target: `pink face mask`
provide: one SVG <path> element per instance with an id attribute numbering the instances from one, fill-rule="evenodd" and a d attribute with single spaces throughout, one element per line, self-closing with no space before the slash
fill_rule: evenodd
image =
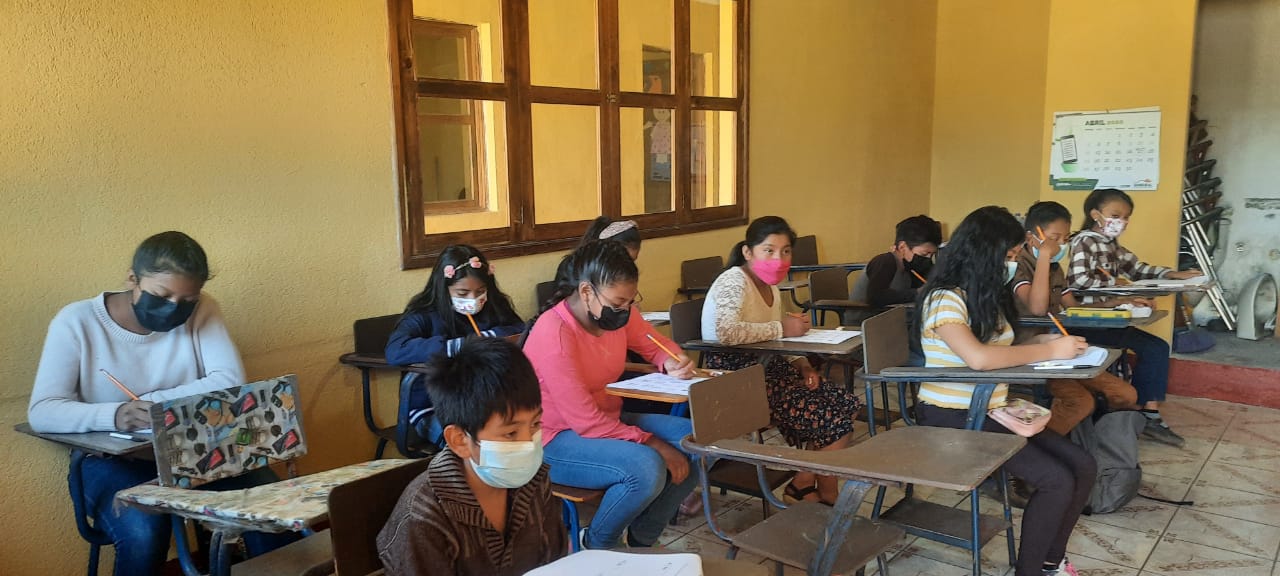
<path id="1" fill-rule="evenodd" d="M 786 277 L 790 267 L 790 261 L 781 259 L 753 259 L 749 264 L 752 271 L 760 280 L 770 285 L 776 285 L 783 281 Z"/>

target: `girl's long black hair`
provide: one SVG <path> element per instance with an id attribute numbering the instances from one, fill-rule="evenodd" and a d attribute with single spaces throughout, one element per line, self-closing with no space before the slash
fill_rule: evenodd
<path id="1" fill-rule="evenodd" d="M 524 333 L 526 338 L 539 316 L 566 299 L 577 291 L 582 282 L 586 282 L 599 289 L 617 282 L 638 282 L 639 270 L 622 243 L 611 240 L 596 240 L 585 242 L 562 260 L 557 270 L 556 285 L 552 296 L 542 304 L 537 315 L 530 319 Z"/>
<path id="2" fill-rule="evenodd" d="M 796 238 L 796 233 L 783 218 L 776 216 L 763 216 L 751 222 L 745 232 L 745 239 L 735 244 L 728 257 L 726 269 L 744 265 L 746 260 L 742 252 L 743 247 L 754 247 L 762 243 L 770 236 L 776 234 L 785 234 L 789 239 L 790 243 L 794 245 Z"/>
<path id="3" fill-rule="evenodd" d="M 1091 212 L 1096 209 L 1100 210 L 1102 206 L 1116 200 L 1122 201 L 1128 204 L 1131 212 L 1135 207 L 1134 202 L 1128 194 L 1118 189 L 1110 188 L 1106 189 L 1097 189 L 1091 192 L 1086 198 L 1083 205 L 1084 213 L 1084 221 L 1080 231 L 1086 231 L 1091 229 L 1096 223 L 1092 217 Z"/>
<path id="4" fill-rule="evenodd" d="M 453 311 L 449 288 L 458 281 L 467 277 L 474 277 L 487 286 L 487 302 L 475 317 L 478 323 L 494 326 L 516 325 L 523 322 L 514 309 L 508 296 L 499 289 L 495 276 L 491 274 L 489 262 L 481 252 L 472 246 L 459 244 L 446 247 L 436 261 L 424 289 L 410 300 L 404 311 L 405 316 L 414 313 L 430 314 L 435 311 L 444 321 L 444 332 L 440 334 L 450 339 L 470 335 L 474 333 L 469 321 Z M 451 266 L 454 272 L 453 278 L 445 278 L 445 268 Z M 477 268 L 471 265 L 471 258 L 477 258 L 481 266 Z"/>
<path id="5" fill-rule="evenodd" d="M 995 206 L 985 206 L 969 214 L 956 229 L 945 248 L 939 254 L 939 260 L 917 297 L 916 306 L 917 313 L 913 328 L 915 340 L 919 341 L 921 324 L 927 301 L 935 291 L 950 289 L 961 291 L 967 306 L 971 330 L 978 340 L 985 343 L 1007 323 L 1016 327 L 1018 316 L 1009 284 L 1005 282 L 1006 271 L 1005 258 L 1007 251 L 1023 242 L 1025 236 L 1022 226 L 1006 208 Z"/>

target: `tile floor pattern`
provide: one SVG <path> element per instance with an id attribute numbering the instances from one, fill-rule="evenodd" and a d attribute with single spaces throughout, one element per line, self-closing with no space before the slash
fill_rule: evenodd
<path id="1" fill-rule="evenodd" d="M 1168 499 L 1195 501 L 1193 506 L 1176 506 L 1138 498 L 1116 513 L 1081 518 L 1067 550 L 1081 576 L 1280 576 L 1277 559 L 1280 548 L 1280 410 L 1192 398 L 1172 397 L 1162 410 L 1170 424 L 1189 439 L 1181 449 L 1142 440 L 1141 458 L 1144 469 L 1144 493 Z M 891 551 L 890 569 L 893 576 L 959 576 L 969 573 L 968 552 L 910 536 Z M 729 547 L 711 533 L 702 514 L 668 527 L 659 543 L 669 549 L 723 557 Z M 761 520 L 760 500 L 732 494 L 712 496 L 721 527 L 733 534 Z M 1002 538 L 996 538 L 983 549 L 984 574 L 1000 576 L 1012 574 Z M 920 491 L 921 496 L 942 504 L 967 507 L 967 495 L 947 491 Z M 999 510 L 993 501 L 984 503 L 983 510 Z M 866 424 L 859 423 L 860 438 L 866 438 Z M 1021 519 L 1015 509 L 1015 535 Z M 739 559 L 764 560 L 740 553 Z M 804 573 L 787 567 L 786 574 Z M 780 442 L 775 432 L 768 441 Z"/>

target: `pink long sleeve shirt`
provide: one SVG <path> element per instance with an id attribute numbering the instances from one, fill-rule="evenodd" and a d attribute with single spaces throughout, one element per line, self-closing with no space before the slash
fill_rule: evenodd
<path id="1" fill-rule="evenodd" d="M 642 318 L 639 310 L 633 308 L 627 325 L 620 330 L 604 332 L 600 337 L 589 333 L 573 317 L 565 302 L 561 302 L 539 318 L 528 335 L 524 349 L 538 376 L 541 390 L 543 415 L 542 434 L 544 445 L 549 444 L 562 430 L 572 430 L 584 438 L 610 438 L 643 443 L 652 435 L 638 427 L 623 424 L 620 419 L 623 398 L 607 394 L 606 386 L 617 381 L 624 371 L 627 350 L 634 351 L 656 366 L 661 367 L 669 356 L 645 336 L 651 334 L 670 350 L 679 354 L 677 344 L 659 334 Z"/>

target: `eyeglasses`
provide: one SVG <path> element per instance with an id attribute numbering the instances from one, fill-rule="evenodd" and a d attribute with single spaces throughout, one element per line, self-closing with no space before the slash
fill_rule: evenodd
<path id="1" fill-rule="evenodd" d="M 616 312 L 622 312 L 628 310 L 632 307 L 638 305 L 644 301 L 643 295 L 637 291 L 636 297 L 626 304 L 620 307 L 616 307 L 604 301 L 601 297 L 601 292 L 593 286 L 593 291 L 595 292 L 597 301 L 604 307 L 606 307 Z"/>

